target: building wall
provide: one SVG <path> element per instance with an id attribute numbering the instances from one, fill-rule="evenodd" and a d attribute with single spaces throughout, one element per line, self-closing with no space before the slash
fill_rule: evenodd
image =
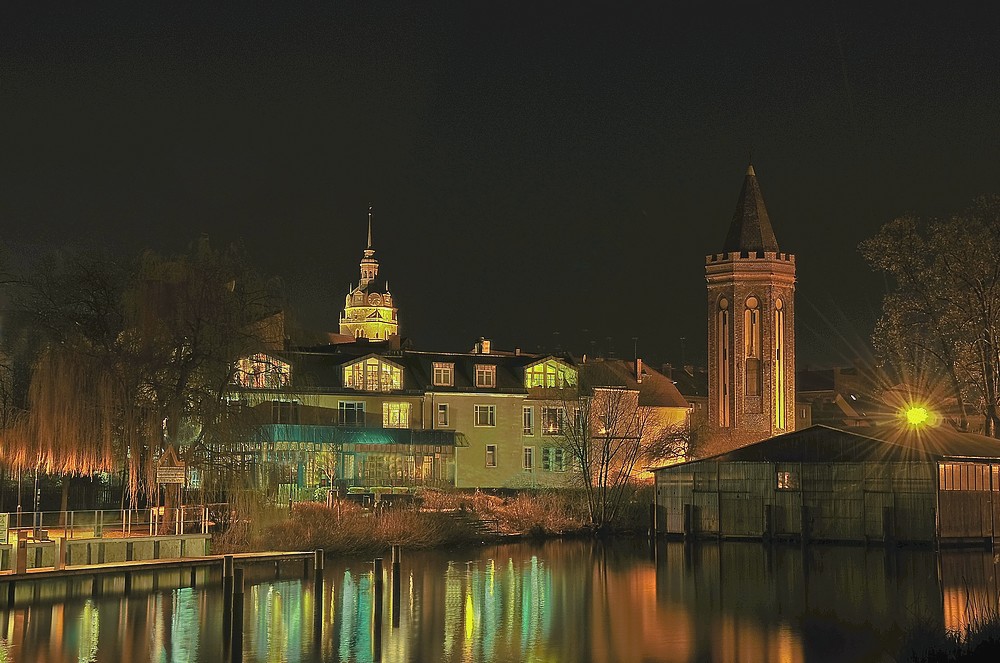
<path id="1" fill-rule="evenodd" d="M 882 541 L 889 532 L 896 541 L 933 541 L 936 533 L 936 462 L 780 463 L 703 461 L 657 470 L 656 477 L 659 530 L 668 534 L 741 538 L 784 538 L 841 541 Z"/>

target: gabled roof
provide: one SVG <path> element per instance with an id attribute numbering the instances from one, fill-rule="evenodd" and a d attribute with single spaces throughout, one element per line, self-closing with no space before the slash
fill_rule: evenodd
<path id="1" fill-rule="evenodd" d="M 747 170 L 735 213 L 723 248 L 724 252 L 757 252 L 761 251 L 778 252 L 779 248 L 768 215 L 753 166 L 751 164 Z"/>
<path id="2" fill-rule="evenodd" d="M 607 387 L 628 389 L 639 392 L 639 404 L 643 406 L 688 408 L 688 403 L 677 389 L 673 382 L 661 373 L 643 364 L 643 379 L 641 383 L 636 380 L 635 363 L 618 359 L 596 359 L 580 365 L 581 379 L 586 387 L 593 388 Z"/>
<path id="3" fill-rule="evenodd" d="M 706 461 L 741 462 L 791 462 L 812 463 L 877 461 L 886 462 L 955 460 L 981 460 L 1000 461 L 1000 440 L 970 433 L 961 433 L 947 426 L 916 428 L 893 425 L 865 429 L 865 434 L 816 425 L 806 429 L 781 435 L 718 455 L 669 467 L 680 467 Z"/>

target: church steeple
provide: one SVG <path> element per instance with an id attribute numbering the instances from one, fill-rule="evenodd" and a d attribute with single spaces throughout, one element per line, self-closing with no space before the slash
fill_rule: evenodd
<path id="1" fill-rule="evenodd" d="M 345 301 L 345 308 L 340 321 L 340 334 L 358 338 L 385 340 L 398 335 L 398 310 L 395 306 L 387 282 L 378 279 L 379 265 L 372 243 L 373 208 L 370 204 L 368 213 L 367 244 L 360 262 L 360 280 L 357 287 L 351 287 Z"/>
<path id="2" fill-rule="evenodd" d="M 761 251 L 778 252 L 779 248 L 769 218 L 753 166 L 751 163 L 747 169 L 737 205 L 723 248 L 723 252 L 756 252 Z"/>
<path id="3" fill-rule="evenodd" d="M 379 266 L 378 262 L 374 257 L 375 251 L 372 247 L 372 222 L 373 208 L 370 204 L 368 214 L 368 228 L 367 245 L 360 264 L 361 278 L 360 288 L 367 288 L 368 284 L 376 278 Z"/>

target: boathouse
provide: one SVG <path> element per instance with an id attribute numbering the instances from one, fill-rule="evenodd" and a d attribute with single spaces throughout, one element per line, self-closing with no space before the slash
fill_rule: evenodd
<path id="1" fill-rule="evenodd" d="M 1000 440 L 954 430 L 944 426 L 923 428 L 888 426 L 853 432 L 817 425 L 704 459 L 656 469 L 657 531 L 664 535 L 757 539 L 786 539 L 839 542 L 886 542 L 992 543 L 1000 534 Z"/>

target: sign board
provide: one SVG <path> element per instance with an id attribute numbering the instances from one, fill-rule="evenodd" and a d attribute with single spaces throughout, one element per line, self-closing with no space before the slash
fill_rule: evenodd
<path id="1" fill-rule="evenodd" d="M 9 522 L 9 513 L 0 513 L 0 544 L 8 544 Z"/>
<path id="2" fill-rule="evenodd" d="M 173 446 L 169 445 L 157 464 L 156 473 L 156 480 L 158 484 L 185 484 L 186 476 L 186 465 L 180 461 Z"/>
<path id="3" fill-rule="evenodd" d="M 158 484 L 185 484 L 186 470 L 185 466 L 177 467 L 172 467 L 162 466 L 157 468 L 156 473 L 156 480 Z"/>

